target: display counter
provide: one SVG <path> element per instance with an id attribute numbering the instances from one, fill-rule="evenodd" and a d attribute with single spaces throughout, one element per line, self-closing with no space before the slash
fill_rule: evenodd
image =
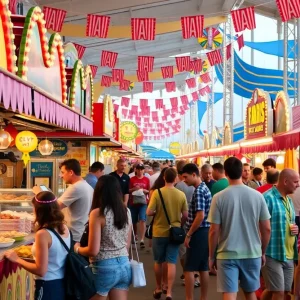
<path id="1" fill-rule="evenodd" d="M 33 275 L 22 268 L 17 264 L 9 261 L 4 257 L 4 253 L 8 250 L 16 248 L 20 246 L 32 244 L 34 241 L 34 234 L 29 234 L 24 240 L 19 242 L 15 242 L 11 247 L 0 249 L 0 291 L 1 299 L 14 300 L 34 300 L 34 279 Z"/>

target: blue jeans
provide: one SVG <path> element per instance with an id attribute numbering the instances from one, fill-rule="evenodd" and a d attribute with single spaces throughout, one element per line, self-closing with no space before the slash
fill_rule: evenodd
<path id="1" fill-rule="evenodd" d="M 107 296 L 110 290 L 115 289 L 124 290 L 128 290 L 132 280 L 132 273 L 131 268 L 128 257 L 123 256 L 119 257 L 108 259 L 98 261 L 91 264 L 92 271 L 94 275 L 95 285 L 96 285 L 97 293 L 101 296 Z"/>

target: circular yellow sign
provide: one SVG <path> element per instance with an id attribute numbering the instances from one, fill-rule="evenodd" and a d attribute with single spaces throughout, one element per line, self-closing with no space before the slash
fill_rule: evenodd
<path id="1" fill-rule="evenodd" d="M 139 130 L 136 124 L 130 121 L 124 121 L 126 122 L 122 122 L 120 126 L 120 132 L 121 140 L 126 141 L 130 141 L 136 138 L 137 135 Z"/>

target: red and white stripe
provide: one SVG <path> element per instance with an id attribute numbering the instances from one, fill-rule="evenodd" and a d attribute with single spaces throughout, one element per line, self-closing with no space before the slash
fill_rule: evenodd
<path id="1" fill-rule="evenodd" d="M 90 65 L 91 71 L 94 79 L 95 75 L 96 76 L 98 68 L 98 66 L 92 65 Z"/>
<path id="2" fill-rule="evenodd" d="M 123 80 L 124 78 L 124 69 L 112 69 L 112 74 L 113 82 L 119 82 Z"/>
<path id="3" fill-rule="evenodd" d="M 197 59 L 195 60 L 191 60 L 190 63 L 190 71 L 194 71 L 195 74 L 199 74 L 201 72 L 202 68 L 202 61 L 201 59 Z"/>
<path id="4" fill-rule="evenodd" d="M 226 46 L 226 58 L 227 60 L 231 58 L 232 56 L 232 44 L 230 44 Z"/>
<path id="5" fill-rule="evenodd" d="M 176 92 L 176 83 L 174 82 L 165 82 L 165 87 L 167 92 Z"/>
<path id="6" fill-rule="evenodd" d="M 115 66 L 117 61 L 118 53 L 114 52 L 108 51 L 103 50 L 101 56 L 101 66 L 104 67 L 108 67 L 113 69 Z"/>
<path id="7" fill-rule="evenodd" d="M 188 103 L 188 96 L 186 95 L 182 95 L 181 97 L 180 95 L 182 105 L 187 105 Z"/>
<path id="8" fill-rule="evenodd" d="M 120 90 L 128 91 L 131 83 L 129 80 L 125 80 L 125 79 L 121 81 L 120 80 L 119 89 Z"/>
<path id="9" fill-rule="evenodd" d="M 126 97 L 122 97 L 121 100 L 121 106 L 123 106 L 128 107 L 130 102 L 130 98 Z"/>
<path id="10" fill-rule="evenodd" d="M 162 109 L 163 107 L 163 99 L 156 99 L 155 101 L 155 105 L 156 109 Z M 153 118 L 153 115 L 152 116 Z"/>
<path id="11" fill-rule="evenodd" d="M 66 16 L 67 11 L 66 10 L 58 9 L 50 7 L 44 6 L 43 10 L 44 16 L 46 23 L 45 27 L 48 29 L 51 29 L 56 32 L 61 32 L 63 23 Z"/>
<path id="12" fill-rule="evenodd" d="M 17 10 L 16 11 L 17 6 L 16 8 L 17 4 L 17 0 L 9 0 L 9 9 L 12 14 L 16 14 Z"/>
<path id="13" fill-rule="evenodd" d="M 145 71 L 141 71 L 137 70 L 136 73 L 137 73 L 137 77 L 139 82 L 148 81 L 149 81 L 149 73 Z"/>
<path id="14" fill-rule="evenodd" d="M 188 78 L 190 79 L 186 79 L 186 83 L 189 89 L 195 88 L 196 86 L 196 82 L 195 78 Z"/>
<path id="15" fill-rule="evenodd" d="M 201 79 L 203 83 L 209 83 L 211 80 L 209 73 L 207 73 L 209 72 L 205 73 L 201 75 L 200 76 Z"/>
<path id="16" fill-rule="evenodd" d="M 279 10 L 280 15 L 283 22 L 285 22 L 290 20 L 293 18 L 300 18 L 300 1 L 298 0 L 276 0 L 277 6 Z"/>
<path id="17" fill-rule="evenodd" d="M 110 87 L 112 83 L 112 77 L 104 75 L 102 75 L 101 82 L 101 86 L 104 87 Z"/>
<path id="18" fill-rule="evenodd" d="M 153 82 L 143 82 L 143 92 L 145 93 L 149 92 L 147 93 L 152 93 L 153 91 Z"/>
<path id="19" fill-rule="evenodd" d="M 155 40 L 156 19 L 157 18 L 131 18 L 131 22 L 132 40 L 146 40 L 150 41 L 151 40 Z"/>
<path id="20" fill-rule="evenodd" d="M 138 56 L 138 70 L 141 71 L 153 72 L 154 64 L 154 57 L 152 56 Z"/>
<path id="21" fill-rule="evenodd" d="M 174 77 L 174 71 L 173 66 L 164 66 L 166 67 L 161 67 L 161 70 L 163 79 L 172 78 Z"/>
<path id="22" fill-rule="evenodd" d="M 108 34 L 108 31 L 110 23 L 110 18 L 109 16 L 105 16 L 90 14 L 88 14 L 87 17 L 86 32 L 86 36 L 91 37 L 107 38 Z"/>
<path id="23" fill-rule="evenodd" d="M 175 58 L 178 71 L 179 72 L 190 71 L 190 56 L 183 56 L 181 57 L 177 57 Z"/>
<path id="24" fill-rule="evenodd" d="M 199 100 L 199 97 L 198 92 L 194 92 L 191 94 L 192 96 L 193 101 L 195 101 Z"/>
<path id="25" fill-rule="evenodd" d="M 253 7 L 249 7 L 231 11 L 231 14 L 235 31 L 238 32 L 244 31 L 245 29 L 249 29 L 251 30 L 256 28 L 255 11 L 254 5 Z M 288 0 L 283 0 L 286 1 Z"/>
<path id="26" fill-rule="evenodd" d="M 78 58 L 81 59 L 83 56 L 86 49 L 86 47 L 75 43 L 73 43 L 76 49 L 78 54 Z"/>
<path id="27" fill-rule="evenodd" d="M 206 54 L 208 59 L 211 66 L 213 66 L 217 64 L 221 64 L 222 62 L 222 57 L 221 50 L 219 49 L 214 51 L 209 52 Z"/>
<path id="28" fill-rule="evenodd" d="M 239 49 L 240 50 L 245 46 L 244 42 L 244 38 L 242 33 L 237 39 L 237 41 Z"/>
<path id="29" fill-rule="evenodd" d="M 204 17 L 203 15 L 199 15 L 197 16 L 193 16 L 181 17 L 181 21 L 182 33 L 183 39 L 189 39 L 192 37 L 198 38 L 202 36 L 203 32 Z"/>
<path id="30" fill-rule="evenodd" d="M 171 107 L 174 108 L 176 107 L 177 109 L 178 105 L 178 98 L 177 97 L 173 97 L 171 98 L 170 99 Z"/>

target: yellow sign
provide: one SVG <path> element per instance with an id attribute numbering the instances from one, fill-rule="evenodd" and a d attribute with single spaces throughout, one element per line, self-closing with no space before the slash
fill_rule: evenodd
<path id="1" fill-rule="evenodd" d="M 169 152 L 174 155 L 180 155 L 181 149 L 181 144 L 178 142 L 171 142 L 169 146 Z"/>
<path id="2" fill-rule="evenodd" d="M 120 126 L 120 130 L 121 140 L 126 141 L 130 141 L 135 139 L 137 135 L 139 130 L 136 124 L 130 121 L 124 121 L 126 122 L 122 122 Z"/>
<path id="3" fill-rule="evenodd" d="M 103 127 L 103 132 L 108 135 L 112 137 L 113 137 L 113 129 L 115 120 L 114 119 L 114 110 L 112 100 L 110 96 L 108 95 L 106 95 L 103 101 L 104 108 L 104 112 L 103 121 L 104 122 Z"/>
<path id="4" fill-rule="evenodd" d="M 17 149 L 22 152 L 23 152 L 22 160 L 24 161 L 25 167 L 30 159 L 29 153 L 33 151 L 37 148 L 38 142 L 38 140 L 36 136 L 33 132 L 29 131 L 23 131 L 19 133 L 18 134 L 15 141 Z"/>

